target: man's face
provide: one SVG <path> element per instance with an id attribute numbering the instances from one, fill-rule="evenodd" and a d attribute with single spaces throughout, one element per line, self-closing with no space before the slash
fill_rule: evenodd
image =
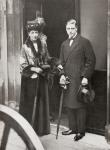
<path id="1" fill-rule="evenodd" d="M 75 24 L 69 24 L 69 22 L 66 26 L 66 31 L 69 37 L 70 38 L 75 36 L 77 32 L 77 27 L 76 29 Z"/>
<path id="2" fill-rule="evenodd" d="M 31 30 L 28 34 L 30 38 L 31 41 L 33 42 L 37 40 L 39 33 L 39 32 L 35 30 Z"/>

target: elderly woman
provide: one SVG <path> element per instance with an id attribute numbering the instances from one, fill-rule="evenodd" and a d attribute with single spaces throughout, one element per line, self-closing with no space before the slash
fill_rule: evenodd
<path id="1" fill-rule="evenodd" d="M 31 123 L 34 129 L 38 135 L 45 135 L 50 133 L 49 111 L 49 107 L 48 90 L 48 70 L 50 67 L 48 64 L 49 56 L 46 43 L 46 36 L 42 34 L 42 31 L 45 24 L 43 18 L 39 18 L 35 20 L 27 22 L 27 29 L 28 37 L 26 41 L 22 47 L 20 60 L 21 74 L 21 88 L 20 107 L 19 112 Z"/>

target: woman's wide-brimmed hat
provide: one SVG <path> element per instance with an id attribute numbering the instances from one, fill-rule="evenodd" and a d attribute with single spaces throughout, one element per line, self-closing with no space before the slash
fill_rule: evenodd
<path id="1" fill-rule="evenodd" d="M 36 30 L 40 32 L 42 32 L 42 31 L 46 24 L 45 23 L 44 18 L 40 17 L 35 18 L 37 19 L 31 21 L 27 21 L 27 23 L 26 27 L 28 32 L 32 30 Z"/>

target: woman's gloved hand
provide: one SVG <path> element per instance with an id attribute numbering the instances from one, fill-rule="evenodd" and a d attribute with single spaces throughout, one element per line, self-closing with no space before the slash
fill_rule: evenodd
<path id="1" fill-rule="evenodd" d="M 33 73 L 31 77 L 33 79 L 37 78 L 39 76 L 35 73 Z"/>
<path id="2" fill-rule="evenodd" d="M 31 67 L 31 71 L 33 71 L 39 74 L 40 74 L 44 71 L 40 68 L 38 67 Z"/>

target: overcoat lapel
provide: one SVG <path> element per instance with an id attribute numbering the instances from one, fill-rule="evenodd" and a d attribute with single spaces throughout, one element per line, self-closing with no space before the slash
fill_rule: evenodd
<path id="1" fill-rule="evenodd" d="M 66 63 L 68 59 L 71 55 L 76 49 L 76 47 L 78 44 L 78 42 L 80 37 L 81 36 L 77 35 L 73 42 L 71 46 L 69 44 L 70 40 L 69 42 L 69 39 L 67 39 L 66 44 L 66 48 L 64 52 L 64 60 Z"/>

